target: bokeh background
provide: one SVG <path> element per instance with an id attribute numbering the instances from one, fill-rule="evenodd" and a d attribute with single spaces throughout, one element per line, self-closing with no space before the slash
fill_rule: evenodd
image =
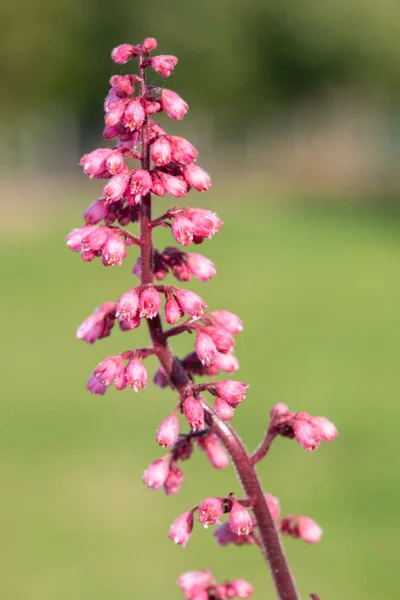
<path id="1" fill-rule="evenodd" d="M 0 410 L 1 482 L 1 597 L 8 600 L 120 600 L 182 597 L 174 582 L 183 570 L 209 567 L 218 578 L 247 577 L 255 586 L 254 600 L 275 597 L 261 557 L 255 548 L 217 548 L 210 531 L 197 528 L 185 551 L 167 540 L 168 526 L 176 516 L 204 497 L 239 490 L 233 471 L 215 472 L 198 453 L 185 467 L 186 483 L 178 496 L 168 497 L 145 490 L 140 478 L 146 465 L 160 455 L 153 432 L 175 403 L 171 392 L 150 388 L 141 393 L 109 391 L 102 399 L 84 391 L 91 369 L 105 356 L 146 342 L 145 328 L 126 335 L 117 331 L 91 348 L 73 338 L 76 327 L 102 301 L 115 299 L 133 283 L 131 272 L 135 252 L 120 268 L 106 269 L 96 262 L 87 265 L 65 248 L 64 235 L 82 222 L 82 211 L 98 196 L 100 185 L 85 180 L 77 166 L 81 154 L 101 144 L 102 104 L 111 74 L 124 71 L 110 62 L 110 48 L 122 42 L 136 43 L 148 35 L 158 37 L 160 52 L 179 55 L 177 72 L 166 82 L 189 102 L 191 110 L 182 123 L 170 122 L 169 131 L 189 137 L 200 150 L 199 163 L 213 175 L 213 187 L 207 195 L 191 194 L 190 203 L 214 209 L 225 222 L 222 232 L 201 250 L 217 264 L 218 276 L 206 285 L 190 284 L 214 308 L 226 308 L 243 316 L 245 329 L 236 344 L 241 366 L 239 378 L 252 384 L 247 399 L 237 412 L 233 422 L 250 449 L 260 442 L 271 405 L 278 401 L 334 420 L 340 432 L 338 440 L 309 455 L 293 442 L 278 440 L 259 470 L 265 489 L 280 497 L 283 512 L 311 515 L 324 527 L 324 540 L 316 547 L 287 539 L 285 545 L 303 597 L 317 591 L 323 600 L 398 598 L 399 442 L 400 215 L 399 211 L 400 85 L 399 1 L 339 0 L 333 3 L 310 0 L 163 2 L 40 0 L 32 3 L 4 3 L 1 8 L 0 64 L 3 84 L 0 99 L 0 148 L 2 199 L 1 240 L 2 390 Z M 192 339 L 173 339 L 178 355 L 188 352 Z M 170 244 L 168 231 L 157 232 L 157 245 Z M 156 210 L 162 211 L 171 200 L 159 199 Z"/>

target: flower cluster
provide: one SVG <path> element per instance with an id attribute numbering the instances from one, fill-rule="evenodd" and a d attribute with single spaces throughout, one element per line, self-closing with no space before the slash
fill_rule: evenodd
<path id="1" fill-rule="evenodd" d="M 241 318 L 226 310 L 208 310 L 204 299 L 190 290 L 159 282 L 171 275 L 181 282 L 188 282 L 194 277 L 205 283 L 217 273 L 214 263 L 203 255 L 170 246 L 161 251 L 153 246 L 153 233 L 159 227 L 168 228 L 179 246 L 199 245 L 219 232 L 223 223 L 216 214 L 203 208 L 173 206 L 152 218 L 152 196 L 183 198 L 193 189 L 203 193 L 211 187 L 210 175 L 196 163 L 198 150 L 185 138 L 167 133 L 154 119 L 161 111 L 173 120 L 182 120 L 188 110 L 188 104 L 174 91 L 146 83 L 146 72 L 151 68 L 163 78 L 170 76 L 178 62 L 174 55 L 150 56 L 157 46 L 155 38 L 148 38 L 138 45 L 123 44 L 112 50 L 112 59 L 119 66 L 136 57 L 139 67 L 139 74 L 120 74 L 111 76 L 109 92 L 104 103 L 105 118 L 104 139 L 116 141 L 114 147 L 102 147 L 84 155 L 80 162 L 83 172 L 90 178 L 105 180 L 101 195 L 84 212 L 84 224 L 67 235 L 67 246 L 88 262 L 99 256 L 104 266 L 119 265 L 127 258 L 129 248 L 135 246 L 140 252 L 133 257 L 133 273 L 139 280 L 139 284 L 126 290 L 113 301 L 105 302 L 79 326 L 76 336 L 89 344 L 109 336 L 117 320 L 122 331 L 135 330 L 144 320 L 150 332 L 151 345 L 107 357 L 96 366 L 87 384 L 88 391 L 102 396 L 112 384 L 118 391 L 129 388 L 137 392 L 148 386 L 148 374 L 143 360 L 154 354 L 160 363 L 153 382 L 161 388 L 169 386 L 177 393 L 178 400 L 161 421 L 156 432 L 157 444 L 169 450 L 149 465 L 143 475 L 143 483 L 152 490 L 163 489 L 170 497 L 178 492 L 184 480 L 182 462 L 190 460 L 195 444 L 204 452 L 215 469 L 227 468 L 231 457 L 246 495 L 240 500 L 232 493 L 222 497 L 207 497 L 198 505 L 179 516 L 170 527 L 169 536 L 177 545 L 185 546 L 192 532 L 195 513 L 203 527 L 217 525 L 214 535 L 219 545 L 258 545 L 269 560 L 279 598 L 298 600 L 298 595 L 279 542 L 279 534 L 300 538 L 309 543 L 318 542 L 322 534 L 320 527 L 309 517 L 290 515 L 280 519 L 279 502 L 275 496 L 263 492 L 254 465 L 265 456 L 273 439 L 280 436 L 296 439 L 306 450 L 315 450 L 322 440 L 333 440 L 337 434 L 335 426 L 323 417 L 312 417 L 305 412 L 292 413 L 283 403 L 273 407 L 265 440 L 251 457 L 229 424 L 238 406 L 246 399 L 248 384 L 231 379 L 214 380 L 221 372 L 230 374 L 239 369 L 239 362 L 234 354 L 235 336 L 243 330 Z M 243 578 L 217 585 L 210 571 L 192 571 L 181 576 L 178 582 L 188 600 L 221 600 L 250 597 L 253 588 Z M 169 343 L 170 338 L 185 333 L 194 334 L 194 347 L 182 360 L 173 355 Z M 189 433 L 181 433 L 180 414 L 189 428 Z M 140 226 L 137 236 L 126 229 L 131 224 Z M 198 375 L 214 379 L 196 384 Z M 225 514 L 229 520 L 220 523 Z"/>

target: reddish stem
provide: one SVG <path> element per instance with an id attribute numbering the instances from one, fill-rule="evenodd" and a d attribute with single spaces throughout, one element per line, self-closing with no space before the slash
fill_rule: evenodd
<path id="1" fill-rule="evenodd" d="M 284 551 L 267 505 L 262 488 L 254 467 L 246 449 L 236 432 L 224 421 L 215 412 L 206 401 L 202 401 L 206 416 L 206 423 L 222 442 L 230 455 L 237 472 L 246 496 L 255 500 L 253 510 L 259 532 L 263 554 L 270 568 L 271 575 L 275 584 L 279 600 L 299 600 L 294 580 L 285 557 Z M 154 319 L 147 320 L 148 327 L 155 351 L 160 363 L 178 392 L 182 393 L 191 383 L 180 362 L 174 355 L 168 344 L 167 337 L 163 330 L 160 317 L 158 314 Z M 142 199 L 140 211 L 141 267 L 141 284 L 150 284 L 154 281 L 152 258 L 153 254 L 151 210 L 151 194 L 149 193 Z M 143 125 L 141 135 L 142 153 L 141 164 L 142 170 L 150 170 L 150 150 L 147 120 Z M 140 78 L 140 93 L 142 97 L 146 94 L 145 71 L 142 57 L 139 57 Z"/>
<path id="2" fill-rule="evenodd" d="M 265 457 L 268 452 L 271 445 L 276 436 L 276 432 L 270 428 L 266 432 L 263 442 L 261 444 L 251 456 L 250 458 L 253 465 L 260 461 Z"/>

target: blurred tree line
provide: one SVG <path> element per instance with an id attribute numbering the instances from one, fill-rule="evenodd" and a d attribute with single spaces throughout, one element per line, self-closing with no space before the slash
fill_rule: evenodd
<path id="1" fill-rule="evenodd" d="M 396 97 L 400 84 L 399 0 L 268 0 L 204 0 L 200 2 L 176 0 L 152 0 L 145 2 L 121 0 L 44 0 L 13 2 L 9 0 L 0 7 L 2 29 L 0 52 L 3 76 L 1 102 L 2 114 L 17 114 L 28 107 L 34 110 L 48 103 L 75 115 L 83 127 L 97 125 L 103 112 L 99 98 L 105 97 L 109 75 L 125 70 L 113 65 L 109 57 L 111 48 L 123 42 L 136 43 L 148 35 L 158 38 L 160 53 L 176 54 L 182 60 L 171 80 L 164 85 L 174 88 L 189 102 L 206 111 L 210 106 L 220 126 L 239 131 L 252 117 L 256 118 L 269 106 L 293 102 L 324 89 L 337 86 L 350 86 L 358 89 L 387 91 Z"/>

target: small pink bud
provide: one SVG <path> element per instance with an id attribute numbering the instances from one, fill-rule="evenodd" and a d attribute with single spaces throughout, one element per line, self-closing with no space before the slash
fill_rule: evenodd
<path id="1" fill-rule="evenodd" d="M 180 198 L 185 196 L 187 192 L 187 185 L 184 179 L 179 177 L 168 174 L 158 170 L 158 175 L 163 186 L 166 192 L 176 198 Z"/>
<path id="2" fill-rule="evenodd" d="M 211 572 L 207 570 L 201 571 L 188 571 L 181 575 L 177 582 L 178 586 L 182 588 L 185 593 L 185 598 L 192 599 L 193 595 L 198 592 L 207 588 L 207 586 L 214 583 L 214 578 Z"/>
<path id="3" fill-rule="evenodd" d="M 167 89 L 163 89 L 161 96 L 161 102 L 162 108 L 167 114 L 170 118 L 178 120 L 182 120 L 188 110 L 188 105 L 178 94 L 173 91 Z"/>
<path id="4" fill-rule="evenodd" d="M 126 101 L 120 101 L 107 110 L 105 117 L 105 124 L 107 128 L 115 127 L 119 124 L 122 119 L 125 112 L 126 106 Z"/>
<path id="5" fill-rule="evenodd" d="M 102 250 L 102 261 L 103 265 L 107 266 L 116 265 L 120 265 L 126 257 L 126 250 L 124 242 L 119 234 L 114 234 L 109 236 Z"/>
<path id="6" fill-rule="evenodd" d="M 130 148 L 134 149 L 140 140 L 140 131 L 136 131 L 130 132 L 125 129 L 119 135 L 119 140 L 118 145 L 119 147 Z"/>
<path id="7" fill-rule="evenodd" d="M 162 367 L 159 367 L 156 372 L 153 379 L 153 383 L 162 389 L 167 387 L 170 385 L 170 381 L 165 371 Z"/>
<path id="8" fill-rule="evenodd" d="M 193 241 L 193 237 L 195 229 L 191 221 L 187 218 L 181 215 L 174 218 L 172 225 L 172 232 L 174 237 L 177 242 L 184 246 L 188 246 Z"/>
<path id="9" fill-rule="evenodd" d="M 105 199 L 108 203 L 115 202 L 121 199 L 124 195 L 127 189 L 129 182 L 130 176 L 129 172 L 125 172 L 113 176 L 103 189 L 103 195 Z"/>
<path id="10" fill-rule="evenodd" d="M 203 332 L 197 333 L 195 344 L 195 349 L 198 356 L 203 365 L 208 366 L 212 365 L 215 361 L 217 353 L 217 349 L 211 337 Z"/>
<path id="11" fill-rule="evenodd" d="M 92 251 L 96 252 L 102 248 L 106 242 L 110 234 L 111 230 L 106 227 L 98 226 L 100 227 L 96 227 L 85 236 L 82 241 L 82 251 Z"/>
<path id="12" fill-rule="evenodd" d="M 139 296 L 136 289 L 130 289 L 121 296 L 117 304 L 116 311 L 116 315 L 120 320 L 129 319 L 137 315 L 139 308 Z"/>
<path id="13" fill-rule="evenodd" d="M 108 175 L 107 170 L 105 166 L 105 162 L 108 157 L 113 153 L 112 149 L 105 148 L 100 148 L 95 150 L 90 153 L 83 156 L 80 162 L 83 172 L 91 178 L 101 178 Z"/>
<path id="14" fill-rule="evenodd" d="M 214 532 L 214 536 L 217 542 L 221 546 L 225 546 L 229 544 L 233 544 L 237 546 L 246 545 L 244 544 L 250 545 L 254 544 L 255 540 L 252 534 L 246 535 L 237 535 L 232 531 L 229 521 L 218 527 Z"/>
<path id="15" fill-rule="evenodd" d="M 134 316 L 124 319 L 120 319 L 120 329 L 123 331 L 127 331 L 135 329 L 139 327 L 141 323 L 141 320 L 138 314 Z"/>
<path id="16" fill-rule="evenodd" d="M 234 407 L 236 407 L 240 403 L 246 398 L 246 390 L 249 386 L 245 383 L 231 380 L 224 380 L 226 381 L 221 381 L 214 384 L 216 389 L 219 396 Z"/>
<path id="17" fill-rule="evenodd" d="M 186 181 L 190 186 L 201 192 L 203 191 L 207 191 L 211 185 L 211 179 L 207 172 L 200 167 L 192 164 L 183 168 L 183 174 Z"/>
<path id="18" fill-rule="evenodd" d="M 206 452 L 209 460 L 212 465 L 216 468 L 220 470 L 226 468 L 229 464 L 229 459 L 227 454 L 225 450 L 219 441 L 215 434 L 210 434 L 204 438 L 200 438 L 197 440 L 200 447 L 202 449 Z"/>
<path id="19" fill-rule="evenodd" d="M 200 400 L 196 399 L 192 396 L 188 396 L 184 401 L 183 410 L 185 416 L 192 431 L 200 431 L 204 429 L 204 410 Z"/>
<path id="20" fill-rule="evenodd" d="M 183 315 L 184 314 L 177 301 L 174 296 L 170 296 L 167 301 L 165 307 L 165 318 L 167 323 L 172 324 L 176 324 Z"/>
<path id="21" fill-rule="evenodd" d="M 239 362 L 237 358 L 233 354 L 229 353 L 225 354 L 221 353 L 218 353 L 215 362 L 215 366 L 219 369 L 228 373 L 231 373 L 239 369 Z"/>
<path id="22" fill-rule="evenodd" d="M 95 394 L 104 395 L 108 387 L 108 385 L 106 385 L 100 382 L 95 375 L 92 375 L 89 379 L 87 384 L 87 388 L 90 392 Z"/>
<path id="23" fill-rule="evenodd" d="M 234 414 L 234 410 L 232 406 L 220 397 L 215 398 L 215 409 L 221 418 L 225 420 L 229 420 L 233 418 Z"/>
<path id="24" fill-rule="evenodd" d="M 184 481 L 184 475 L 180 469 L 177 468 L 173 470 L 170 470 L 167 478 L 164 484 L 164 490 L 167 495 L 174 495 L 179 492 L 181 486 Z"/>
<path id="25" fill-rule="evenodd" d="M 308 517 L 300 516 L 298 519 L 298 523 L 299 535 L 305 542 L 310 543 L 317 543 L 321 540 L 322 536 L 322 530 L 320 526 L 312 519 Z"/>
<path id="26" fill-rule="evenodd" d="M 277 404 L 273 406 L 270 412 L 270 416 L 271 420 L 272 423 L 282 418 L 283 417 L 288 416 L 290 415 L 290 411 L 288 407 L 284 404 L 282 403 L 277 403 Z"/>
<path id="27" fill-rule="evenodd" d="M 117 64 L 124 64 L 130 60 L 136 53 L 136 48 L 129 44 L 123 44 L 116 47 L 112 50 L 111 56 L 113 61 Z"/>
<path id="28" fill-rule="evenodd" d="M 168 461 L 165 457 L 151 463 L 146 470 L 143 475 L 142 481 L 148 488 L 156 490 L 161 488 L 164 484 L 167 479 L 169 472 L 169 468 Z"/>
<path id="29" fill-rule="evenodd" d="M 171 144 L 172 160 L 177 163 L 184 165 L 188 165 L 195 161 L 198 155 L 198 151 L 189 141 L 182 137 L 178 136 L 168 136 L 168 139 Z"/>
<path id="30" fill-rule="evenodd" d="M 173 413 L 163 420 L 160 425 L 157 431 L 156 438 L 157 443 L 161 446 L 166 447 L 170 447 L 174 445 L 178 438 L 179 434 L 179 421 L 177 415 Z"/>
<path id="31" fill-rule="evenodd" d="M 127 170 L 122 153 L 119 151 L 114 152 L 106 159 L 105 164 L 106 167 L 111 174 L 114 175 Z"/>
<path id="32" fill-rule="evenodd" d="M 187 313 L 193 317 L 197 318 L 201 317 L 203 313 L 203 309 L 207 306 L 202 298 L 193 292 L 187 290 L 181 289 L 177 289 L 176 294 L 177 300 L 179 304 L 183 311 Z"/>
<path id="33" fill-rule="evenodd" d="M 188 511 L 179 516 L 172 524 L 170 528 L 168 537 L 173 540 L 174 544 L 179 544 L 185 547 L 190 537 L 190 535 L 193 529 L 193 511 Z"/>
<path id="34" fill-rule="evenodd" d="M 133 358 L 128 364 L 125 369 L 125 374 L 128 385 L 136 392 L 146 387 L 148 382 L 147 371 L 143 363 L 137 358 Z"/>
<path id="35" fill-rule="evenodd" d="M 178 61 L 177 57 L 169 55 L 161 55 L 151 58 L 151 64 L 152 68 L 158 73 L 164 77 L 169 77 L 171 74 Z"/>
<path id="36" fill-rule="evenodd" d="M 132 172 L 130 183 L 129 194 L 127 200 L 130 205 L 139 204 L 141 201 L 142 197 L 146 195 L 150 190 L 152 185 L 152 181 L 150 176 L 148 172 L 144 170 L 139 169 Z"/>
<path id="37" fill-rule="evenodd" d="M 216 269 L 214 263 L 210 260 L 200 254 L 190 253 L 186 253 L 186 263 L 190 273 L 192 274 L 202 282 L 206 282 L 216 274 Z"/>
<path id="38" fill-rule="evenodd" d="M 105 219 L 109 211 L 109 209 L 106 204 L 105 200 L 97 200 L 92 203 L 86 210 L 84 214 L 85 223 L 89 225 L 94 225 Z"/>
<path id="39" fill-rule="evenodd" d="M 229 514 L 229 520 L 231 528 L 234 533 L 238 535 L 245 535 L 250 534 L 254 527 L 254 523 L 248 511 L 237 502 L 236 500 L 232 499 L 232 506 L 231 510 Z"/>
<path id="40" fill-rule="evenodd" d="M 334 424 L 324 417 L 316 417 L 311 417 L 311 422 L 314 428 L 317 432 L 319 436 L 322 440 L 331 441 L 339 434 Z"/>
<path id="41" fill-rule="evenodd" d="M 155 38 L 149 37 L 144 40 L 141 46 L 144 53 L 149 53 L 157 48 L 157 41 Z"/>
<path id="42" fill-rule="evenodd" d="M 111 308 L 107 310 L 98 309 L 81 324 L 76 333 L 77 338 L 85 341 L 89 344 L 93 344 L 96 340 L 108 337 L 114 324 L 115 314 L 115 303 L 107 303 L 103 306 L 111 305 Z"/>
<path id="43" fill-rule="evenodd" d="M 232 313 L 228 311 L 224 310 L 211 311 L 210 315 L 212 316 L 214 324 L 218 327 L 224 329 L 229 333 L 233 335 L 240 333 L 243 329 L 242 321 L 239 317 Z"/>
<path id="44" fill-rule="evenodd" d="M 161 197 L 165 195 L 166 191 L 164 186 L 161 181 L 156 172 L 152 172 L 152 185 L 151 189 L 152 193 L 153 193 Z"/>
<path id="45" fill-rule="evenodd" d="M 131 95 L 134 93 L 134 89 L 133 85 L 132 76 L 128 75 L 113 75 L 110 80 L 110 85 L 111 85 L 117 88 L 118 92 L 122 97 Z"/>
<path id="46" fill-rule="evenodd" d="M 161 303 L 160 299 L 159 294 L 155 288 L 150 287 L 143 290 L 140 295 L 139 306 L 139 316 L 149 319 L 153 319 L 159 312 Z"/>
<path id="47" fill-rule="evenodd" d="M 143 107 L 139 99 L 133 99 L 128 102 L 124 114 L 122 118 L 122 122 L 125 127 L 131 131 L 140 129 L 144 121 L 146 115 Z"/>
<path id="48" fill-rule="evenodd" d="M 66 236 L 67 244 L 68 248 L 73 251 L 77 252 L 81 251 L 82 247 L 82 240 L 91 232 L 98 228 L 92 225 L 88 225 L 73 230 Z"/>
<path id="49" fill-rule="evenodd" d="M 218 351 L 223 353 L 227 353 L 233 350 L 234 345 L 235 341 L 232 335 L 225 330 L 218 327 L 208 326 L 203 329 L 212 339 Z"/>
<path id="50" fill-rule="evenodd" d="M 125 373 L 126 372 L 122 371 L 116 377 L 114 383 L 116 389 L 120 391 L 126 388 L 127 384 Z"/>
<path id="51" fill-rule="evenodd" d="M 164 166 L 171 161 L 171 145 L 169 141 L 164 137 L 160 137 L 155 141 L 151 147 L 151 156 L 154 163 L 158 166 Z"/>
<path id="52" fill-rule="evenodd" d="M 307 451 L 311 451 L 319 447 L 320 441 L 320 437 L 317 432 L 313 426 L 308 420 L 304 419 L 300 419 L 298 420 L 294 420 L 293 425 L 293 431 L 297 442 L 301 444 Z"/>
<path id="53" fill-rule="evenodd" d="M 274 496 L 271 494 L 267 493 L 266 495 L 265 493 L 265 499 L 270 513 L 273 520 L 275 521 L 279 518 L 280 514 L 280 508 L 279 499 Z"/>
<path id="54" fill-rule="evenodd" d="M 107 386 L 111 385 L 117 376 L 121 374 L 124 370 L 124 361 L 120 355 L 117 355 L 109 357 L 105 359 L 95 368 L 94 373 L 95 376 L 101 384 Z"/>
<path id="55" fill-rule="evenodd" d="M 241 599 L 246 599 L 250 597 L 253 593 L 253 586 L 243 579 L 236 579 L 231 582 L 229 586 L 232 593 L 237 597 Z"/>
<path id="56" fill-rule="evenodd" d="M 205 528 L 212 524 L 217 524 L 224 513 L 224 506 L 223 501 L 219 498 L 205 498 L 200 505 L 198 511 L 198 516 L 199 522 L 203 524 Z"/>
<path id="57" fill-rule="evenodd" d="M 106 126 L 103 132 L 103 137 L 108 140 L 114 139 L 118 136 L 120 132 L 118 127 L 114 125 L 115 126 Z"/>

